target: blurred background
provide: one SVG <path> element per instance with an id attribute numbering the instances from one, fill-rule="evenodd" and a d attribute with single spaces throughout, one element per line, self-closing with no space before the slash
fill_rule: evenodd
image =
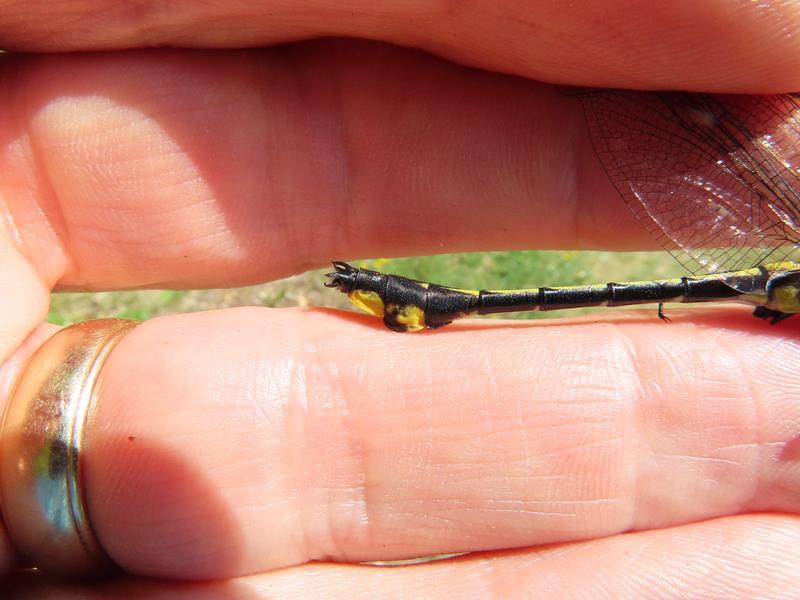
<path id="1" fill-rule="evenodd" d="M 355 266 L 369 268 L 454 287 L 477 289 L 506 289 L 660 279 L 685 275 L 679 264 L 666 252 L 617 253 L 606 252 L 516 251 L 506 252 L 453 254 L 395 259 L 369 259 L 348 261 Z M 344 293 L 322 286 L 327 268 L 260 285 L 241 288 L 181 291 L 159 290 L 89 293 L 53 293 L 49 321 L 62 325 L 96 317 L 120 317 L 144 320 L 159 315 L 241 306 L 287 307 L 292 306 L 324 306 L 351 309 Z M 565 314 L 562 310 L 542 313 L 518 313 L 504 318 L 550 318 Z M 601 308 L 580 311 L 605 310 Z"/>

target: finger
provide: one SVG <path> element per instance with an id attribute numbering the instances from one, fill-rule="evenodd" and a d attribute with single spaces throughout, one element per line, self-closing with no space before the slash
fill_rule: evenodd
<path id="1" fill-rule="evenodd" d="M 17 132 L 0 168 L 0 182 L 29 256 L 51 282 L 80 287 L 219 286 L 250 283 L 325 263 L 332 258 L 539 245 L 581 244 L 626 247 L 651 243 L 606 178 L 585 136 L 582 112 L 577 100 L 523 80 L 464 69 L 415 53 L 386 47 L 341 43 L 312 45 L 276 52 L 219 55 L 159 52 L 21 60 L 6 63 L 5 81 L 14 81 L 14 95 L 6 105 L 7 130 Z M 425 94 L 403 92 L 412 84 Z M 581 197 L 592 207 L 578 209 Z"/>
<path id="2" fill-rule="evenodd" d="M 657 10 L 649 4 L 602 0 L 568 6 L 558 3 L 537 3 L 535 9 L 525 2 L 473 2 L 461 4 L 398 1 L 367 3 L 354 1 L 331 3 L 264 0 L 255 5 L 251 2 L 156 4 L 135 5 L 119 1 L 55 3 L 37 0 L 24 3 L 5 1 L 0 6 L 0 47 L 30 51 L 96 50 L 154 46 L 211 47 L 243 47 L 320 37 L 362 37 L 422 48 L 459 62 L 551 82 L 615 87 L 689 89 L 737 92 L 783 92 L 800 88 L 800 56 L 797 3 L 787 2 L 711 1 L 689 4 L 675 0 L 659 3 Z"/>
<path id="3" fill-rule="evenodd" d="M 797 327 L 769 328 L 734 310 L 664 326 L 635 318 L 542 326 L 475 324 L 432 335 L 394 335 L 367 322 L 321 311 L 244 309 L 155 319 L 130 332 L 109 359 L 101 381 L 99 405 L 85 454 L 88 508 L 102 545 L 131 574 L 188 579 L 242 575 L 315 560 L 364 561 L 556 543 L 678 525 L 715 517 L 753 511 L 797 512 L 800 507 L 800 460 L 791 443 L 799 435 L 798 376 L 793 367 L 798 345 Z"/>
<path id="4" fill-rule="evenodd" d="M 483 553 L 440 562 L 394 568 L 314 564 L 228 581 L 197 584 L 132 580 L 116 581 L 101 585 L 40 584 L 32 578 L 18 582 L 22 597 L 49 598 L 57 594 L 59 598 L 168 597 L 176 599 L 212 597 L 285 598 L 391 598 L 574 597 L 609 598 L 618 599 L 651 597 L 665 599 L 703 598 L 708 600 L 770 596 L 790 599 L 800 594 L 798 579 L 800 528 L 797 519 L 776 514 L 728 518 L 665 530 L 629 534 L 583 543 L 498 553 Z"/>
<path id="5" fill-rule="evenodd" d="M 5 316 L 0 322 L 0 363 L 10 357 L 12 353 L 45 318 L 48 310 L 50 287 L 35 267 L 28 261 L 18 240 L 9 230 L 7 221 L 0 224 L 0 308 Z M 5 381 L 0 383 L 7 388 L 12 382 Z M 0 216 L 3 212 L 2 199 L 0 199 Z"/>
<path id="6" fill-rule="evenodd" d="M 233 54 L 145 52 L 7 60 L 0 63 L 0 83 L 9 95 L 0 108 L 0 125 L 9 138 L 0 159 L 0 187 L 26 256 L 49 285 L 89 288 L 232 286 L 283 276 L 340 258 L 537 247 L 635 249 L 656 247 L 611 185 L 590 144 L 579 101 L 538 83 L 462 68 L 407 50 L 348 42 L 311 44 L 282 50 Z"/>

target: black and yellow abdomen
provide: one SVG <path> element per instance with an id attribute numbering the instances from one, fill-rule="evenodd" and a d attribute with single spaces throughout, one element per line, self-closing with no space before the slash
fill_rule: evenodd
<path id="1" fill-rule="evenodd" d="M 327 275 L 331 280 L 324 285 L 339 288 L 359 308 L 382 319 L 389 329 L 402 332 L 439 328 L 459 318 L 475 314 L 483 315 L 536 310 L 542 311 L 595 306 L 624 306 L 654 303 L 679 302 L 683 303 L 736 301 L 756 306 L 755 316 L 776 322 L 800 311 L 800 265 L 785 263 L 739 271 L 693 278 L 689 277 L 668 280 L 552 288 L 548 287 L 516 290 L 462 290 L 354 267 L 339 261 L 333 263 L 336 270 Z"/>

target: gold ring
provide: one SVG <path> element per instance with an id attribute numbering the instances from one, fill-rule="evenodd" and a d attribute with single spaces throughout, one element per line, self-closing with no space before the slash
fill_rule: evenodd
<path id="1" fill-rule="evenodd" d="M 48 573 L 73 577 L 96 576 L 114 570 L 116 566 L 100 545 L 92 529 L 84 496 L 82 462 L 86 433 L 95 409 L 98 376 L 113 347 L 139 322 L 122 319 L 101 319 L 76 324 L 62 329 L 44 343 L 33 355 L 17 381 L 6 408 L 0 431 L 0 508 L 13 545 L 32 566 Z"/>

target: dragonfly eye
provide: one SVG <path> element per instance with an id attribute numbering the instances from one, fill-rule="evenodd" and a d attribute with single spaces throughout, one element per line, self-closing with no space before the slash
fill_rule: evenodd
<path id="1" fill-rule="evenodd" d="M 346 263 L 339 261 L 334 261 L 333 264 L 335 271 L 325 275 L 331 280 L 323 284 L 327 287 L 340 289 L 342 292 L 349 293 L 355 286 L 358 269 L 351 266 Z"/>

